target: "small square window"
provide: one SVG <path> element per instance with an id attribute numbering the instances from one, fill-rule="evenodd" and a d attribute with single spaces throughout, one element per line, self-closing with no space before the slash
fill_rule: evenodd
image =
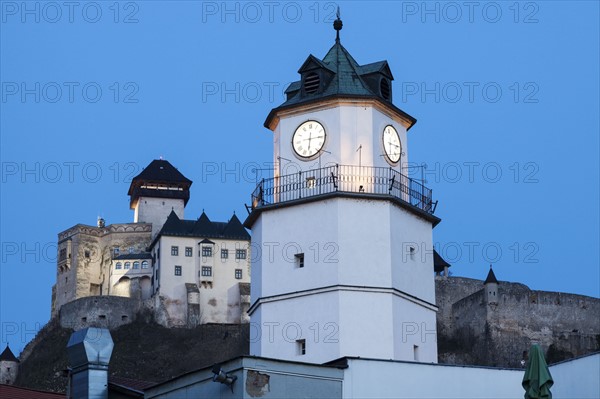
<path id="1" fill-rule="evenodd" d="M 120 255 L 120 249 L 118 248 L 113 248 L 113 256 L 116 257 Z"/>
<path id="2" fill-rule="evenodd" d="M 246 259 L 247 255 L 246 249 L 236 249 L 236 259 L 240 260 L 242 259 Z"/>
<path id="3" fill-rule="evenodd" d="M 305 355 L 306 353 L 306 343 L 305 339 L 301 339 L 296 341 L 297 350 L 297 354 L 300 355 Z"/>
<path id="4" fill-rule="evenodd" d="M 84 252 L 84 257 L 86 258 L 90 258 L 90 252 L 91 251 L 87 250 L 85 251 Z"/>
<path id="5" fill-rule="evenodd" d="M 228 259 L 228 249 L 221 249 L 221 259 Z"/>
<path id="6" fill-rule="evenodd" d="M 193 255 L 193 248 L 191 247 L 185 247 L 185 256 L 188 257 L 192 257 Z"/>
<path id="7" fill-rule="evenodd" d="M 134 247 L 130 246 L 128 250 L 129 250 L 129 254 L 133 254 L 134 252 Z"/>
<path id="8" fill-rule="evenodd" d="M 212 267 L 207 266 L 203 266 L 202 269 L 202 276 L 207 277 L 213 276 L 212 275 Z"/>
<path id="9" fill-rule="evenodd" d="M 178 246 L 171 246 L 171 255 L 174 256 L 178 256 L 179 254 L 179 250 Z"/>
<path id="10" fill-rule="evenodd" d="M 235 278 L 238 279 L 242 279 L 242 269 L 235 269 Z"/>
<path id="11" fill-rule="evenodd" d="M 305 267 L 304 266 L 304 253 L 299 253 L 295 255 L 295 261 L 296 267 L 301 268 Z"/>
<path id="12" fill-rule="evenodd" d="M 177 276 L 182 276 L 182 267 L 177 265 L 174 268 L 174 275 Z"/>
<path id="13" fill-rule="evenodd" d="M 208 246 L 203 246 L 202 249 L 202 256 L 205 257 L 212 257 L 212 247 Z"/>

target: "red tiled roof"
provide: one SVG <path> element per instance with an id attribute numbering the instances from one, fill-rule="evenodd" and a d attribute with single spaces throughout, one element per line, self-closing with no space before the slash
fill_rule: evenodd
<path id="1" fill-rule="evenodd" d="M 149 387 L 157 384 L 154 382 L 136 380 L 122 377 L 114 376 L 109 376 L 109 384 L 113 384 L 119 386 L 132 390 L 142 392 Z"/>
<path id="2" fill-rule="evenodd" d="M 67 395 L 43 391 L 35 390 L 19 387 L 8 385 L 0 384 L 0 398 L 3 399 L 65 399 Z"/>

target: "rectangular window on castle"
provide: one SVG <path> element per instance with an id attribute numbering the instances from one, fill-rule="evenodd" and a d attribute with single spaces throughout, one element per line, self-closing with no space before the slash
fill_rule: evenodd
<path id="1" fill-rule="evenodd" d="M 178 256 L 179 254 L 179 250 L 178 246 L 171 246 L 171 255 L 174 256 Z"/>
<path id="2" fill-rule="evenodd" d="M 192 257 L 193 255 L 193 248 L 191 247 L 185 247 L 185 256 L 188 257 Z"/>
<path id="3" fill-rule="evenodd" d="M 212 275 L 212 267 L 204 266 L 202 268 L 202 276 L 207 277 L 213 276 Z"/>
<path id="4" fill-rule="evenodd" d="M 116 248 L 113 248 L 113 257 L 116 257 L 120 255 L 120 249 L 118 247 L 114 247 Z"/>
<path id="5" fill-rule="evenodd" d="M 174 275 L 177 276 L 182 276 L 182 267 L 177 265 L 175 266 L 174 267 Z"/>
<path id="6" fill-rule="evenodd" d="M 66 260 L 67 256 L 67 249 L 65 248 L 61 249 L 60 248 L 59 255 L 59 260 L 64 261 L 62 260 Z"/>
<path id="7" fill-rule="evenodd" d="M 240 260 L 242 259 L 246 259 L 247 253 L 245 249 L 236 249 L 236 259 Z"/>
<path id="8" fill-rule="evenodd" d="M 242 269 L 235 269 L 235 278 L 238 279 L 242 279 Z"/>
<path id="9" fill-rule="evenodd" d="M 228 249 L 221 249 L 221 259 L 228 259 Z"/>
<path id="10" fill-rule="evenodd" d="M 212 247 L 207 246 L 203 246 L 202 249 L 202 256 L 205 257 L 212 257 Z"/>

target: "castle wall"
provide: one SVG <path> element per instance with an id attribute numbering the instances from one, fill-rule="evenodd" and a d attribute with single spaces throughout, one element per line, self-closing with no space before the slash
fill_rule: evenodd
<path id="1" fill-rule="evenodd" d="M 62 306 L 59 313 L 59 320 L 61 327 L 77 330 L 87 327 L 93 327 L 113 329 L 126 324 L 133 322 L 142 307 L 142 303 L 134 299 L 115 296 L 89 296 L 91 297 L 80 298 Z"/>
<path id="2" fill-rule="evenodd" d="M 578 295 L 555 292 L 533 291 L 523 284 L 504 282 L 500 283 L 498 289 L 498 304 L 487 304 L 482 285 L 480 290 L 452 303 L 458 292 L 466 292 L 465 287 L 475 287 L 472 281 L 464 284 L 464 279 L 451 277 L 446 280 L 436 280 L 439 311 L 437 325 L 444 324 L 443 328 L 438 330 L 438 341 L 440 352 L 440 362 L 509 367 L 521 367 L 521 362 L 524 358 L 523 352 L 528 351 L 532 343 L 538 343 L 546 353 L 547 359 L 550 363 L 600 350 L 600 320 L 597 316 L 600 312 L 600 299 Z"/>
<path id="3" fill-rule="evenodd" d="M 0 363 L 0 384 L 13 385 L 17 377 L 19 365 L 19 363 L 17 362 L 1 360 Z"/>

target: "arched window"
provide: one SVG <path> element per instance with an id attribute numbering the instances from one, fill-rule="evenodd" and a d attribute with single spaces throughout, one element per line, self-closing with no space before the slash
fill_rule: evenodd
<path id="1" fill-rule="evenodd" d="M 140 267 L 140 263 L 138 261 L 134 261 L 136 262 L 133 262 L 133 269 L 139 269 Z"/>
<path id="2" fill-rule="evenodd" d="M 147 269 L 149 265 L 148 262 L 149 261 L 142 261 L 141 266 L 142 269 Z"/>
<path id="3" fill-rule="evenodd" d="M 124 269 L 130 269 L 131 264 L 129 263 L 131 262 L 125 262 L 124 267 Z"/>
<path id="4" fill-rule="evenodd" d="M 118 269 L 122 269 L 122 264 L 121 262 L 117 262 L 115 268 Z"/>

